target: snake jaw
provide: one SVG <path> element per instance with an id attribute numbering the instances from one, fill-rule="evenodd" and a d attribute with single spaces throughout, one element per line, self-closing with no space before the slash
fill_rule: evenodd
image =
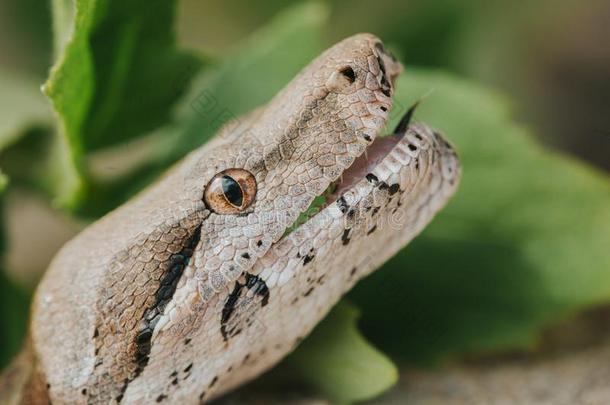
<path id="1" fill-rule="evenodd" d="M 391 135 L 376 136 L 372 142 L 359 157 L 357 157 L 351 165 L 343 171 L 338 179 L 330 183 L 326 190 L 313 201 L 312 203 L 287 230 L 283 237 L 284 237 L 301 225 L 308 219 L 322 210 L 332 203 L 337 201 L 340 196 L 372 172 L 377 165 L 389 154 L 404 137 L 408 131 L 415 111 L 419 103 L 415 102 L 407 111 L 403 116 Z"/>

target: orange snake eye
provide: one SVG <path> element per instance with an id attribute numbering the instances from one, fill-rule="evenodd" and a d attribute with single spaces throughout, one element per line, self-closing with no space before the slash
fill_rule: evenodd
<path id="1" fill-rule="evenodd" d="M 204 192 L 204 201 L 208 208 L 214 212 L 220 214 L 237 214 L 242 212 L 252 204 L 255 198 L 257 190 L 256 178 L 247 170 L 236 168 L 231 168 L 218 173 L 209 182 Z"/>

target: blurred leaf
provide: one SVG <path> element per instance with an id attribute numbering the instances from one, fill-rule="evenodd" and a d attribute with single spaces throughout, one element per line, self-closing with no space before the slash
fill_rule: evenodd
<path id="1" fill-rule="evenodd" d="M 512 122 L 506 100 L 496 94 L 467 81 L 443 74 L 409 69 L 399 81 L 397 99 L 401 109 L 430 92 L 417 112 L 417 118 L 442 130 L 457 147 L 464 167 L 462 183 L 456 197 L 417 240 L 354 290 L 351 296 L 363 311 L 362 324 L 366 333 L 378 347 L 388 351 L 396 358 L 421 363 L 436 362 L 449 356 L 466 352 L 528 347 L 534 344 L 543 327 L 584 308 L 610 300 L 610 184 L 607 177 L 579 162 L 544 149 L 525 131 Z"/>
<path id="2" fill-rule="evenodd" d="M 0 168 L 0 193 L 2 193 L 5 189 L 8 183 L 8 179 L 4 173 L 3 173 Z"/>
<path id="3" fill-rule="evenodd" d="M 0 199 L 4 197 L 3 194 L 9 181 L 19 181 L 27 176 L 23 172 L 28 172 L 40 162 L 36 160 L 30 160 L 22 156 L 13 155 L 11 151 L 23 142 L 23 138 L 28 138 L 30 133 L 35 132 L 48 123 L 50 119 L 50 112 L 46 101 L 41 93 L 35 80 L 27 76 L 13 72 L 2 70 L 0 74 L 0 127 Z M 5 248 L 4 229 L 4 218 L 0 218 L 0 370 L 6 365 L 21 346 L 28 319 L 29 294 L 18 286 L 7 277 L 4 271 L 4 252 Z M 0 211 L 3 211 L 3 204 L 0 200 Z"/>
<path id="4" fill-rule="evenodd" d="M 11 71 L 1 70 L 0 75 L 0 85 L 3 90 L 0 94 L 0 167 L 5 172 L 4 181 L 12 180 L 18 183 L 41 188 L 50 193 L 54 190 L 62 188 L 62 181 L 70 178 L 71 168 L 65 166 L 61 141 L 50 128 L 51 112 L 47 102 L 40 90 L 40 85 L 35 78 Z"/>
<path id="5" fill-rule="evenodd" d="M 38 190 L 42 190 L 51 196 L 68 190 L 78 178 L 73 168 L 70 164 L 71 160 L 66 158 L 68 151 L 63 138 L 59 137 L 51 127 L 52 115 L 47 101 L 40 90 L 40 85 L 35 78 L 14 72 L 2 70 L 0 74 L 0 85 L 4 91 L 0 95 L 0 166 L 5 174 L 4 181 L 11 180 L 19 184 L 33 187 Z"/>
<path id="6" fill-rule="evenodd" d="M 388 358 L 370 345 L 359 332 L 356 325 L 359 312 L 352 306 L 344 302 L 336 306 L 326 318 L 286 361 L 287 365 L 297 369 L 303 381 L 314 387 L 328 398 L 339 403 L 348 403 L 369 399 L 386 390 L 396 383 L 398 376 L 398 370 Z"/>
<path id="7" fill-rule="evenodd" d="M 0 150 L 2 150 L 19 139 L 22 133 L 30 127 L 50 121 L 50 111 L 47 103 L 40 91 L 39 86 L 35 79 L 12 71 L 0 70 L 0 88 L 3 90 L 0 93 Z"/>
<path id="8" fill-rule="evenodd" d="M 28 319 L 29 294 L 16 285 L 6 277 L 5 271 L 0 270 L 0 371 L 8 364 L 12 357 L 20 348 L 26 331 Z"/>
<path id="9" fill-rule="evenodd" d="M 116 0 L 75 0 L 75 14 L 73 19 L 68 18 L 72 4 L 63 0 L 54 0 L 53 5 L 55 18 L 62 16 L 62 21 L 56 21 L 55 34 L 64 36 L 66 32 L 72 32 L 59 57 L 44 88 L 58 115 L 61 130 L 67 140 L 68 152 L 67 157 L 73 173 L 79 174 L 59 196 L 59 204 L 74 208 L 85 191 L 86 182 L 81 179 L 85 176 L 83 157 L 86 152 L 129 140 L 168 121 L 171 107 L 182 93 L 200 64 L 193 56 L 176 51 L 172 28 L 175 2 L 159 0 L 148 2 L 133 0 L 120 2 Z M 71 30 L 65 28 L 66 21 L 74 23 Z M 62 39 L 55 41 L 61 49 Z"/>
<path id="10" fill-rule="evenodd" d="M 26 330 L 28 319 L 29 294 L 14 283 L 8 279 L 4 271 L 4 252 L 5 248 L 4 225 L 4 217 L 0 218 L 0 371 L 8 364 L 12 357 L 20 348 Z M 6 179 L 0 171 L 0 198 L 2 198 L 6 183 Z M 3 204 L 0 200 L 0 211 L 3 211 Z"/>

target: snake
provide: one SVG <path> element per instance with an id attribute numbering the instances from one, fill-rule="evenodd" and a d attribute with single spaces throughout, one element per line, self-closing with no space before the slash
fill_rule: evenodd
<path id="1" fill-rule="evenodd" d="M 38 286 L 33 299 L 29 331 L 24 350 L 6 371 L 0 384 L 0 402 L 16 404 L 198 404 L 212 400 L 267 371 L 296 348 L 354 284 L 378 268 L 419 234 L 456 192 L 462 170 L 454 147 L 437 131 L 413 120 L 413 109 L 407 110 L 394 131 L 385 130 L 392 110 L 396 79 L 404 68 L 375 35 L 364 33 L 346 38 L 320 54 L 266 104 L 227 124 L 207 143 L 187 155 L 159 179 L 129 201 L 87 227 L 57 253 Z"/>

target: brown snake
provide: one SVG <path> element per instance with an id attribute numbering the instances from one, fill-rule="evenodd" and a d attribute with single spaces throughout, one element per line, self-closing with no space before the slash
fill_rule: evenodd
<path id="1" fill-rule="evenodd" d="M 93 224 L 65 246 L 53 260 L 34 298 L 28 347 L 5 374 L 0 400 L 10 403 L 95 404 L 203 403 L 267 371 L 300 343 L 348 289 L 378 267 L 416 236 L 445 204 L 457 187 L 461 169 L 454 150 L 439 134 L 423 124 L 412 124 L 408 113 L 393 134 L 381 138 L 392 104 L 394 80 L 402 68 L 374 35 L 360 34 L 338 43 L 312 62 L 266 105 L 220 131 L 212 141 L 187 156 L 163 178 L 123 206 Z M 296 221 L 319 195 L 326 199 L 306 221 Z"/>

